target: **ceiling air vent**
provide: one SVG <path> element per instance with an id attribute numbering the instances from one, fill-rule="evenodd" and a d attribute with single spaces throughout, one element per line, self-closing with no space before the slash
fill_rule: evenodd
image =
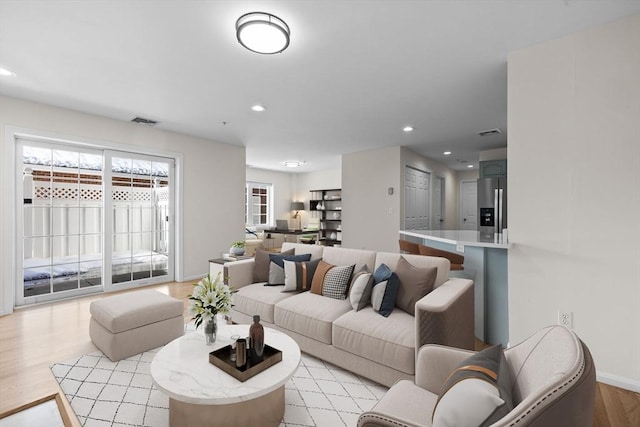
<path id="1" fill-rule="evenodd" d="M 482 137 L 489 136 L 498 135 L 502 133 L 500 129 L 499 128 L 495 128 L 495 129 L 488 130 L 477 132 L 478 135 Z"/>
<path id="2" fill-rule="evenodd" d="M 143 118 L 141 117 L 135 117 L 135 118 L 131 120 L 131 121 L 135 123 L 142 124 L 149 126 L 153 126 L 157 124 L 157 121 L 152 120 Z"/>

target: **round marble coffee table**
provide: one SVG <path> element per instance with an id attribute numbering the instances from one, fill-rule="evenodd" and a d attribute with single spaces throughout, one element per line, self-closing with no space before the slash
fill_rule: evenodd
<path id="1" fill-rule="evenodd" d="M 249 325 L 219 325 L 217 340 L 213 346 L 207 346 L 202 329 L 187 334 L 169 343 L 156 354 L 150 368 L 154 384 L 170 398 L 170 426 L 183 427 L 208 425 L 235 426 L 278 426 L 284 415 L 284 385 L 294 374 L 300 362 L 300 350 L 294 339 L 279 331 L 265 327 L 265 343 L 282 351 L 282 361 L 242 383 L 209 362 L 209 353 L 230 343 L 230 336 L 237 335 L 244 337 L 248 336 Z"/>

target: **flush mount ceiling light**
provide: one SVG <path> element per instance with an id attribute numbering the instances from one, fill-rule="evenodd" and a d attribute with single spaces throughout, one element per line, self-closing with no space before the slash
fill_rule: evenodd
<path id="1" fill-rule="evenodd" d="M 266 107 L 265 107 L 261 105 L 255 105 L 251 107 L 252 110 L 256 112 L 262 112 L 266 111 Z"/>
<path id="2" fill-rule="evenodd" d="M 262 12 L 252 12 L 241 16 L 236 23 L 236 31 L 237 39 L 241 45 L 253 52 L 261 54 L 271 54 L 280 53 L 286 49 L 289 45 L 290 39 L 290 30 L 287 24 L 281 19 L 271 14 Z"/>
<path id="3" fill-rule="evenodd" d="M 295 168 L 299 167 L 305 163 L 306 162 L 300 161 L 285 161 L 284 164 L 287 167 Z"/>
<path id="4" fill-rule="evenodd" d="M 415 129 L 411 126 L 405 126 L 403 129 L 404 132 L 411 132 Z"/>
<path id="5" fill-rule="evenodd" d="M 443 154 L 446 156 L 450 155 L 453 153 L 450 151 L 445 151 Z"/>
<path id="6" fill-rule="evenodd" d="M 471 164 L 467 165 L 467 168 L 471 168 L 475 167 Z"/>

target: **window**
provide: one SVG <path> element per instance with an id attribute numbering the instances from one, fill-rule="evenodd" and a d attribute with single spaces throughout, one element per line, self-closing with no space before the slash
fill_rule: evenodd
<path id="1" fill-rule="evenodd" d="M 245 191 L 245 223 L 248 225 L 271 225 L 273 213 L 272 199 L 273 195 L 272 184 L 252 182 L 246 182 Z"/>

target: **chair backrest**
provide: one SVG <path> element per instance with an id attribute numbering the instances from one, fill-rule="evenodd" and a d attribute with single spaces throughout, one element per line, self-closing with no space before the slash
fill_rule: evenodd
<path id="1" fill-rule="evenodd" d="M 550 326 L 539 331 L 521 343 L 505 350 L 505 355 L 511 371 L 513 382 L 512 393 L 515 407 L 508 415 L 492 426 L 499 427 L 512 425 L 538 427 L 566 426 L 587 427 L 592 425 L 595 396 L 595 368 L 589 350 L 571 330 L 561 326 Z"/>
<path id="2" fill-rule="evenodd" d="M 437 256 L 446 258 L 450 261 L 451 265 L 451 270 L 463 270 L 464 256 L 451 252 L 423 245 L 418 245 L 420 255 L 431 256 Z"/>
<path id="3" fill-rule="evenodd" d="M 416 243 L 408 241 L 403 239 L 399 239 L 399 248 L 401 253 L 416 254 L 416 255 L 420 254 L 419 249 L 419 245 Z"/>

